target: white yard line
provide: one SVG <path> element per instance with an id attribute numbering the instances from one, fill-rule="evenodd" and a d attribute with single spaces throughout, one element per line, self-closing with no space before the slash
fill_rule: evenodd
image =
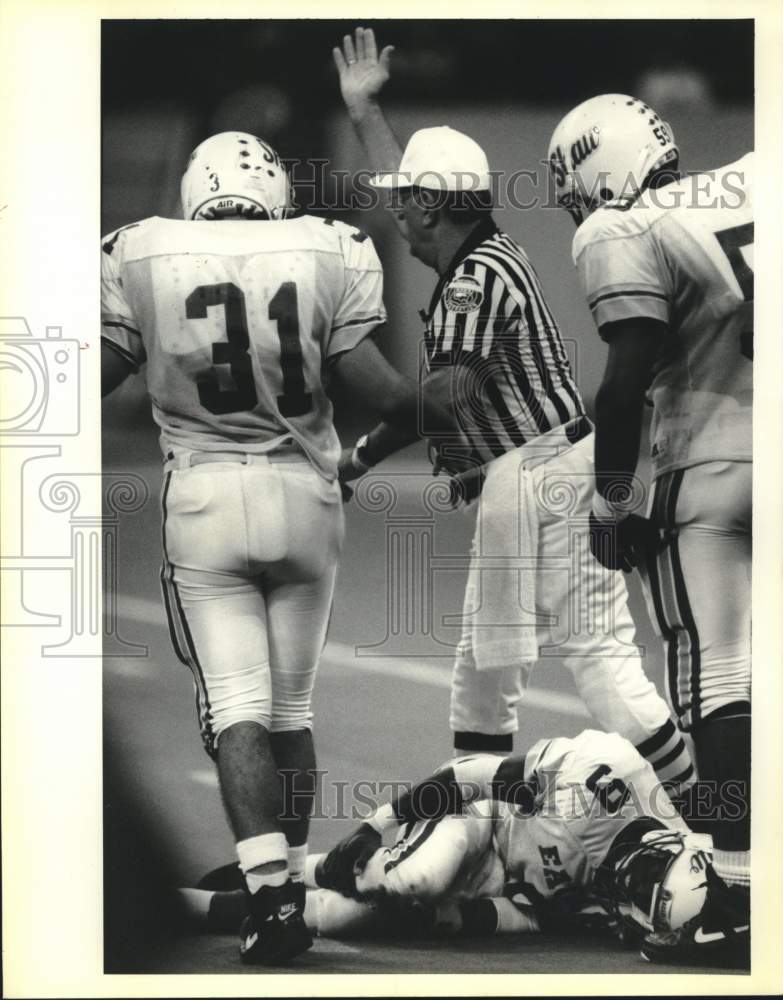
<path id="1" fill-rule="evenodd" d="M 357 657 L 353 647 L 348 644 L 332 641 L 327 644 L 321 661 L 343 673 L 354 673 L 358 671 L 449 690 L 451 682 L 450 665 L 441 667 L 432 664 L 394 656 Z M 589 714 L 580 699 L 575 696 L 542 688 L 531 688 L 526 692 L 523 704 L 527 707 L 578 718 L 590 718 Z M 119 594 L 117 602 L 119 616 L 128 620 L 167 628 L 162 602 Z M 140 676 L 144 674 L 148 660 L 128 660 L 107 661 L 108 667 L 124 673 Z"/>

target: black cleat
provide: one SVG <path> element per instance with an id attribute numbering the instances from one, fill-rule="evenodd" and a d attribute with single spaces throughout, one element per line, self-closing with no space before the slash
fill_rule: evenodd
<path id="1" fill-rule="evenodd" d="M 650 934 L 645 938 L 641 952 L 642 957 L 652 962 L 701 965 L 737 969 L 750 969 L 750 893 L 746 888 L 728 885 L 708 868 L 708 888 L 705 904 L 699 915 L 677 931 Z"/>
<path id="2" fill-rule="evenodd" d="M 304 922 L 305 888 L 303 883 L 294 883 L 290 879 L 280 887 L 264 886 L 255 893 L 249 896 L 248 903 L 250 914 L 243 922 L 240 931 L 240 957 L 243 963 L 269 966 L 286 964 L 312 946 L 313 939 Z"/>

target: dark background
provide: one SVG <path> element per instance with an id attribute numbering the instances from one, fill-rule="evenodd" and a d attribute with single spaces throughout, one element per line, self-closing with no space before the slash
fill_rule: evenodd
<path id="1" fill-rule="evenodd" d="M 391 82 L 386 93 L 390 101 L 420 100 L 422 94 L 462 103 L 497 98 L 545 104 L 577 103 L 597 92 L 630 89 L 647 70 L 691 70 L 705 75 L 714 98 L 721 103 L 750 102 L 753 98 L 753 20 L 743 20 L 483 21 L 451 20 L 423 21 L 365 20 L 363 26 L 373 27 L 380 42 L 395 45 L 405 70 Z M 226 94 L 261 81 L 280 83 L 300 115 L 338 105 L 330 49 L 357 22 L 346 20 L 290 20 L 260 21 L 224 20 L 164 21 L 104 21 L 103 107 L 106 113 L 145 102 L 154 105 L 173 97 L 208 115 Z"/>
<path id="2" fill-rule="evenodd" d="M 556 108 L 573 105 L 600 92 L 637 92 L 660 110 L 686 105 L 692 108 L 749 107 L 753 99 L 753 20 L 616 20 L 612 21 L 516 20 L 364 21 L 375 29 L 379 45 L 394 44 L 393 75 L 382 96 L 389 106 L 414 107 L 425 104 L 467 110 L 493 103 Z M 179 130 L 172 122 L 187 123 L 188 150 L 214 131 L 237 129 L 258 133 L 288 160 L 334 156 L 331 119 L 342 107 L 330 50 L 356 22 L 304 20 L 104 20 L 103 25 L 102 98 L 106 135 L 104 168 L 112 174 L 112 119 L 131 114 L 138 120 L 147 115 L 154 145 L 168 149 Z M 143 175 L 167 210 L 171 210 L 166 171 Z M 104 207 L 104 231 L 131 220 L 109 198 Z"/>

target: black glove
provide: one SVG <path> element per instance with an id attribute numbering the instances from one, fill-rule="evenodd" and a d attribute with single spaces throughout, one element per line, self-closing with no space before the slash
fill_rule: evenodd
<path id="1" fill-rule="evenodd" d="M 367 823 L 362 823 L 358 828 L 334 847 L 320 863 L 318 874 L 318 884 L 323 888 L 333 889 L 345 896 L 357 898 L 355 877 L 363 871 L 369 859 L 382 844 L 381 834 Z"/>
<path id="2" fill-rule="evenodd" d="M 590 550 L 593 556 L 607 569 L 630 572 L 635 565 L 645 561 L 647 554 L 655 543 L 657 538 L 657 532 L 652 522 L 638 515 L 630 514 L 621 520 L 601 520 L 591 511 L 589 521 Z"/>

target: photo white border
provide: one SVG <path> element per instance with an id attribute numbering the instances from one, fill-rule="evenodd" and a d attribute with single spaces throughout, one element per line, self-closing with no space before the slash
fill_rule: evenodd
<path id="1" fill-rule="evenodd" d="M 683 995 L 779 993 L 783 988 L 783 850 L 782 760 L 783 668 L 781 649 L 783 590 L 782 502 L 783 262 L 781 245 L 783 10 L 778 3 L 658 0 L 654 3 L 584 2 L 516 3 L 489 0 L 480 7 L 484 17 L 603 18 L 756 18 L 758 193 L 754 529 L 753 884 L 753 972 L 752 976 L 651 974 L 599 975 L 355 975 L 102 975 L 101 683 L 99 659 L 47 660 L 40 656 L 41 637 L 33 630 L 5 630 L 2 670 L 2 787 L 4 990 L 7 997 L 491 995 Z M 132 0 L 4 0 L 0 9 L 0 67 L 4 161 L 0 166 L 0 316 L 24 316 L 36 337 L 52 324 L 81 341 L 82 432 L 77 439 L 61 442 L 64 470 L 100 471 L 98 238 L 100 233 L 100 18 L 259 18 L 283 14 L 279 5 L 245 0 Z M 358 24 L 371 17 L 476 17 L 475 3 L 343 2 L 328 7 L 314 0 L 287 5 L 287 16 L 352 18 Z"/>

